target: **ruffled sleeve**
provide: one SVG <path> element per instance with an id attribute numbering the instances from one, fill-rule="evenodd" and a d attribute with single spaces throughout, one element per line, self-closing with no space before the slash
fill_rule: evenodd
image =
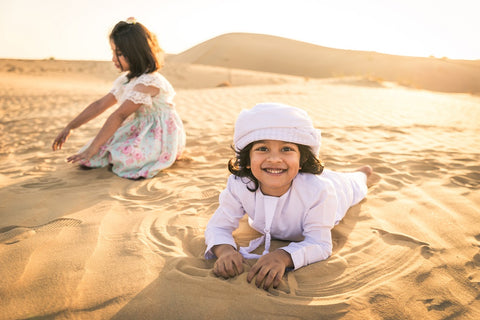
<path id="1" fill-rule="evenodd" d="M 173 88 L 167 80 L 157 73 L 151 73 L 149 74 L 144 74 L 135 79 L 132 85 L 134 89 L 136 85 L 140 84 L 157 88 L 160 90 L 160 96 L 172 96 L 175 94 Z M 155 98 L 156 96 L 152 97 L 151 95 L 142 92 L 136 91 L 133 89 L 125 94 L 125 100 L 129 100 L 137 104 L 152 105 L 152 98 Z"/>
<path id="2" fill-rule="evenodd" d="M 149 94 L 133 90 L 127 93 L 125 97 L 125 100 L 129 100 L 136 104 L 151 105 L 152 105 L 152 98 Z"/>
<path id="3" fill-rule="evenodd" d="M 140 76 L 135 80 L 135 84 L 142 84 L 146 86 L 152 86 L 158 88 L 162 90 L 164 86 L 163 85 L 162 80 L 159 74 L 157 73 L 149 73 L 147 74 L 143 74 Z"/>
<path id="4" fill-rule="evenodd" d="M 119 76 L 114 82 L 112 87 L 110 91 L 115 97 L 117 101 L 120 99 L 121 93 L 123 89 L 123 87 L 127 82 L 127 78 L 125 74 Z"/>
<path id="5" fill-rule="evenodd" d="M 156 73 L 144 74 L 137 78 L 136 84 L 140 83 L 146 86 L 152 86 L 161 90 L 159 96 L 162 96 L 165 101 L 172 104 L 172 100 L 175 95 L 175 91 L 169 81 L 159 73 L 155 72 Z"/>

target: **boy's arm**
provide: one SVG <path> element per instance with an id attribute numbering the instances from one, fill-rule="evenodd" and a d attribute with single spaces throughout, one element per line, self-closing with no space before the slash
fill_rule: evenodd
<path id="1" fill-rule="evenodd" d="M 303 232 L 304 240 L 299 242 L 291 242 L 288 246 L 281 248 L 290 254 L 295 269 L 305 266 L 312 263 L 327 259 L 331 255 L 333 246 L 331 234 L 331 230 L 335 223 L 335 215 L 337 208 L 337 198 L 332 185 L 323 190 L 318 202 L 313 205 L 308 211 L 305 216 L 303 224 Z"/>
<path id="2" fill-rule="evenodd" d="M 222 191 L 219 197 L 219 206 L 208 222 L 205 232 L 205 240 L 207 247 L 205 251 L 205 258 L 210 259 L 218 257 L 212 250 L 214 246 L 225 244 L 237 249 L 237 246 L 232 234 L 233 231 L 238 228 L 240 219 L 245 215 L 245 211 L 240 200 L 236 184 L 241 182 L 235 180 L 234 176 L 230 176 L 228 180 L 226 188 Z M 245 188 L 246 192 L 249 192 L 242 183 L 241 187 Z"/>

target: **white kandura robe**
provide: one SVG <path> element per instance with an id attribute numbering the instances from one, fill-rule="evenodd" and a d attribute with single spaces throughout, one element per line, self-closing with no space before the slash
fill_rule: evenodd
<path id="1" fill-rule="evenodd" d="M 232 175 L 228 178 L 227 187 L 220 195 L 218 208 L 209 221 L 205 233 L 206 245 L 205 258 L 209 259 L 215 257 L 211 250 L 213 246 L 221 244 L 228 244 L 238 248 L 231 233 L 238 228 L 239 222 L 244 214 L 248 214 L 250 226 L 266 236 L 253 240 L 248 248 L 240 248 L 240 252 L 247 258 L 256 257 L 248 253 L 256 248 L 265 240 L 266 244 L 264 254 L 268 252 L 271 238 L 292 241 L 288 246 L 281 248 L 290 254 L 294 264 L 294 269 L 328 258 L 332 252 L 331 230 L 344 216 L 349 208 L 358 203 L 365 197 L 367 192 L 366 175 L 361 172 L 344 173 L 325 170 L 319 175 L 304 173 L 298 173 L 288 191 L 280 197 L 273 197 L 264 195 L 259 188 L 256 192 L 252 192 L 247 189 L 248 178 L 239 178 Z M 267 224 L 265 220 L 271 220 L 271 227 Z M 250 180 L 249 185 L 254 186 Z"/>

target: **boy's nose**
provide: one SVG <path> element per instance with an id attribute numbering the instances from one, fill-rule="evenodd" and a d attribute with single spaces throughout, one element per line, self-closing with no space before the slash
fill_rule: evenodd
<path id="1" fill-rule="evenodd" d="M 277 161 L 275 162 L 281 161 L 281 158 L 279 153 L 275 152 L 271 152 L 269 155 L 268 160 L 272 162 Z"/>

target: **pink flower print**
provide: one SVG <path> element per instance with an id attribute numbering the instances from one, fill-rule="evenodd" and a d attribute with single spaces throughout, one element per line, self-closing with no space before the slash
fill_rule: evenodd
<path id="1" fill-rule="evenodd" d="M 133 138 L 137 138 L 138 137 L 140 133 L 140 129 L 134 125 L 133 124 L 130 128 L 131 134 L 129 135 Z"/>
<path id="2" fill-rule="evenodd" d="M 132 149 L 133 149 L 131 145 L 127 145 L 121 148 L 121 152 L 126 155 L 130 155 L 132 153 Z"/>
<path id="3" fill-rule="evenodd" d="M 171 154 L 167 152 L 163 153 L 160 156 L 159 160 L 162 162 L 166 162 L 170 160 L 171 156 Z"/>
<path id="4" fill-rule="evenodd" d="M 158 127 L 152 130 L 154 134 L 155 139 L 158 140 L 161 138 L 163 131 L 161 127 Z"/>
<path id="5" fill-rule="evenodd" d="M 134 159 L 132 158 L 128 158 L 125 162 L 127 166 L 130 166 L 134 164 Z"/>
<path id="6" fill-rule="evenodd" d="M 142 153 L 141 152 L 137 152 L 134 154 L 134 158 L 138 161 L 143 159 L 144 157 Z"/>
<path id="7" fill-rule="evenodd" d="M 175 123 L 173 117 L 170 117 L 166 122 L 167 128 L 167 132 L 170 134 L 174 131 L 175 127 Z"/>

